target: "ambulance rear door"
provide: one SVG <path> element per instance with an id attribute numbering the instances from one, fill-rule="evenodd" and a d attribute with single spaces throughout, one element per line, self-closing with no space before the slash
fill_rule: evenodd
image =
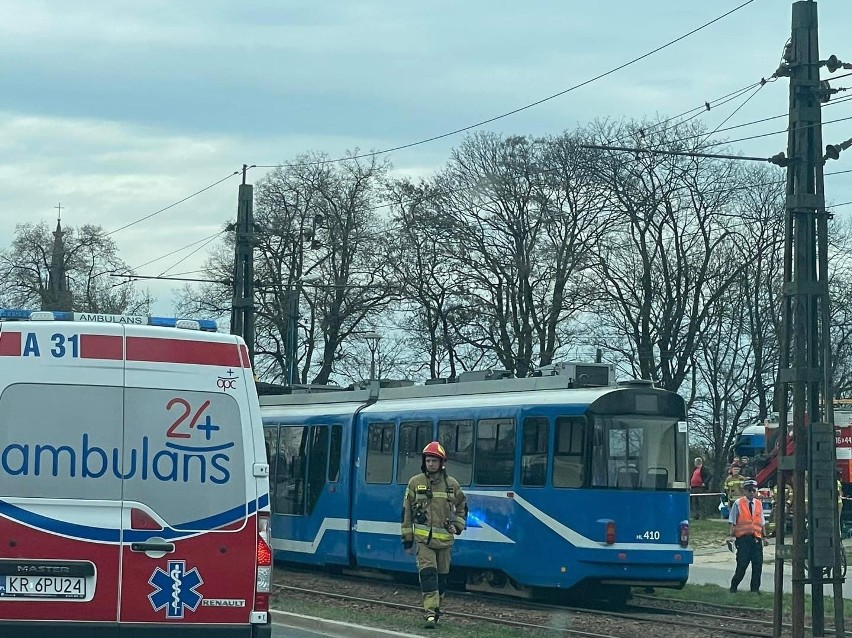
<path id="1" fill-rule="evenodd" d="M 7 635 L 51 635 L 37 623 L 51 623 L 53 630 L 85 625 L 88 629 L 114 625 L 118 621 L 122 479 L 119 465 L 122 442 L 123 364 L 123 327 L 46 321 L 0 323 L 0 548 L 0 634 Z"/>
<path id="2" fill-rule="evenodd" d="M 200 636 L 217 629 L 248 627 L 254 601 L 257 547 L 256 482 L 252 474 L 253 445 L 245 384 L 251 382 L 250 369 L 243 367 L 237 338 L 227 335 L 127 326 L 124 458 L 124 498 L 121 621 L 158 627 L 156 635 L 197 635 L 190 631 L 194 626 Z"/>

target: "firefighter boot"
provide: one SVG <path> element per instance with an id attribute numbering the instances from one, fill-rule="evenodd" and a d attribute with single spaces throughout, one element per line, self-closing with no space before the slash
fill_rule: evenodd
<path id="1" fill-rule="evenodd" d="M 421 590 L 423 595 L 424 615 L 425 620 L 424 625 L 425 628 L 435 628 L 437 621 L 437 612 L 440 602 L 440 595 L 438 589 L 438 578 L 437 569 L 433 567 L 427 567 L 419 571 Z"/>
<path id="2" fill-rule="evenodd" d="M 439 573 L 438 576 L 439 606 L 436 610 L 436 623 L 440 618 L 442 614 L 441 612 L 440 605 L 441 603 L 442 605 L 445 594 L 447 582 L 448 575 Z"/>

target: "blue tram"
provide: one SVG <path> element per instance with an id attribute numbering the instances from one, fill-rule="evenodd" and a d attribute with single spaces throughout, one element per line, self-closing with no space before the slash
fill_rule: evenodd
<path id="1" fill-rule="evenodd" d="M 631 586 L 680 587 L 686 582 L 693 552 L 689 549 L 688 452 L 684 402 L 680 396 L 639 381 L 606 387 L 574 388 L 571 380 L 560 374 L 545 377 L 462 382 L 449 384 L 328 392 L 310 392 L 260 397 L 269 460 L 275 559 L 307 565 L 415 573 L 414 559 L 403 551 L 400 536 L 401 499 L 408 479 L 420 471 L 422 448 L 432 440 L 439 440 L 448 452 L 447 470 L 464 488 L 470 509 L 467 529 L 455 540 L 452 574 L 465 580 L 468 589 L 525 595 L 539 589 L 594 587 L 617 598 Z"/>

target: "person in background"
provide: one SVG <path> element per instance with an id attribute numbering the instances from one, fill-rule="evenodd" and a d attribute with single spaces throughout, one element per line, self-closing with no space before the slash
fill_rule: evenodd
<path id="1" fill-rule="evenodd" d="M 740 475 L 745 478 L 754 478 L 753 468 L 750 463 L 750 459 L 746 456 L 742 456 L 740 459 Z"/>
<path id="2" fill-rule="evenodd" d="M 409 553 L 416 542 L 416 562 L 423 599 L 425 628 L 433 629 L 440 617 L 440 604 L 446 588 L 454 537 L 462 533 L 466 526 L 467 509 L 466 498 L 457 480 L 447 474 L 445 467 L 447 457 L 444 447 L 437 441 L 433 441 L 423 449 L 421 472 L 410 479 L 404 494 L 401 530 L 403 547 Z"/>
<path id="3" fill-rule="evenodd" d="M 702 493 L 707 491 L 709 478 L 709 473 L 700 457 L 694 458 L 694 467 L 690 482 L 690 490 L 692 494 Z M 694 518 L 700 519 L 700 497 L 695 496 L 691 496 L 691 508 Z"/>
<path id="4" fill-rule="evenodd" d="M 765 536 L 763 509 L 760 499 L 755 498 L 757 491 L 757 482 L 753 480 L 746 480 L 743 484 L 744 495 L 736 500 L 731 508 L 729 517 L 730 529 L 730 535 L 736 548 L 736 568 L 730 584 L 730 592 L 735 593 L 750 564 L 751 569 L 750 592 L 759 594 L 761 580 L 763 560 L 763 547 L 769 543 Z"/>
<path id="5" fill-rule="evenodd" d="M 729 508 L 733 506 L 734 501 L 741 495 L 741 490 L 744 480 L 740 473 L 740 469 L 739 464 L 731 468 L 731 474 L 726 479 L 723 488 L 726 495 Z"/>
<path id="6" fill-rule="evenodd" d="M 728 470 L 728 475 L 733 474 L 733 471 L 734 467 L 740 467 L 740 460 L 738 456 L 735 456 L 730 464 L 729 463 Z"/>

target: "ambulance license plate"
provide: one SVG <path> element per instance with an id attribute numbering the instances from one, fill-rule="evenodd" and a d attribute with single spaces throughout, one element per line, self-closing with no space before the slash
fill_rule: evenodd
<path id="1" fill-rule="evenodd" d="M 0 597 L 13 598 L 57 598 L 74 599 L 86 597 L 86 579 L 82 577 L 44 576 L 0 576 Z"/>

